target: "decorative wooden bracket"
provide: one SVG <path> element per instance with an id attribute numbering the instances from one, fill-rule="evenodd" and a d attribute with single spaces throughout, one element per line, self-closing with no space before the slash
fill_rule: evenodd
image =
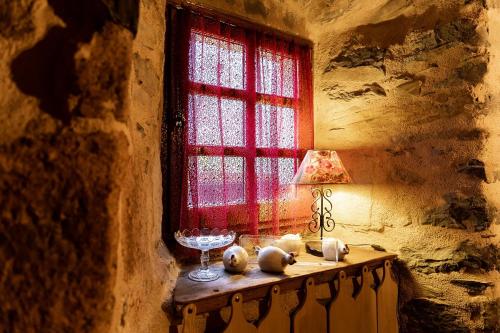
<path id="1" fill-rule="evenodd" d="M 260 321 L 257 327 L 259 333 L 290 333 L 290 318 L 289 313 L 284 311 L 284 307 L 282 303 L 282 299 L 280 293 L 280 288 L 277 284 L 271 288 L 269 295 L 269 309 L 262 319 Z"/>
<path id="2" fill-rule="evenodd" d="M 243 309 L 243 298 L 241 293 L 237 293 L 231 297 L 231 315 L 228 326 L 226 328 L 223 332 L 226 333 L 257 333 L 257 328 L 246 320 L 244 316 Z"/>
<path id="3" fill-rule="evenodd" d="M 327 332 L 327 314 L 326 309 L 324 306 L 317 302 L 316 297 L 314 279 L 312 278 L 308 278 L 305 283 L 305 294 L 301 303 L 293 316 L 293 332 L 297 333 L 308 332 L 314 332 L 318 333 Z"/>
<path id="4" fill-rule="evenodd" d="M 390 261 L 386 260 L 384 263 L 383 276 L 380 284 L 377 289 L 377 317 L 381 320 L 378 320 L 378 332 L 391 333 L 397 333 L 399 325 L 398 324 L 397 314 L 398 300 L 398 288 L 396 280 L 393 275 L 392 270 L 392 265 Z M 377 274 L 375 269 L 373 273 Z"/>
<path id="5" fill-rule="evenodd" d="M 188 333 L 195 332 L 196 330 L 195 320 L 196 316 L 196 305 L 192 304 L 187 304 L 182 310 L 183 315 L 182 328 L 182 333 Z"/>
<path id="6" fill-rule="evenodd" d="M 373 281 L 373 277 L 368 269 L 365 265 L 362 270 L 360 290 L 354 290 L 353 280 L 347 277 L 347 275 L 344 271 L 340 272 L 338 286 L 337 295 L 331 303 L 329 307 L 329 332 L 352 332 L 377 333 L 377 322 L 376 295 L 375 291 L 372 287 Z"/>

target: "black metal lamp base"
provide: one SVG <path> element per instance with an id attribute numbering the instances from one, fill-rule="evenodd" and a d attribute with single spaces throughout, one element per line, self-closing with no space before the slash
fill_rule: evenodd
<path id="1" fill-rule="evenodd" d="M 323 239 L 323 231 L 330 232 L 334 230 L 335 226 L 335 222 L 332 216 L 333 205 L 330 199 L 332 195 L 332 190 L 328 188 L 324 189 L 321 185 L 320 187 L 316 187 L 311 190 L 314 199 L 311 208 L 312 212 L 311 220 L 308 225 L 309 230 L 314 233 L 320 231 L 320 239 Z"/>

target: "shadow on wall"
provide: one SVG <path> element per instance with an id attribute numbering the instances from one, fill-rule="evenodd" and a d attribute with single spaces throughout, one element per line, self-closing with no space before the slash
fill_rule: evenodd
<path id="1" fill-rule="evenodd" d="M 49 0 L 49 4 L 53 9 L 55 14 L 63 20 L 66 26 L 62 27 L 58 26 L 51 28 L 42 40 L 37 43 L 34 47 L 23 52 L 12 61 L 11 68 L 13 80 L 22 92 L 40 99 L 40 109 L 67 124 L 74 114 L 79 115 L 79 102 L 69 102 L 70 97 L 80 96 L 82 92 L 78 79 L 75 56 L 81 44 L 90 42 L 94 33 L 102 30 L 107 21 L 113 20 L 128 28 L 135 34 L 137 27 L 139 4 L 137 0 L 118 1 L 104 0 L 81 0 L 68 2 L 63 0 Z"/>

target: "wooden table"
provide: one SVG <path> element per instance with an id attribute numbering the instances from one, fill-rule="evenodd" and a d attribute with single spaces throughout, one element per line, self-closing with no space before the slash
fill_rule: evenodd
<path id="1" fill-rule="evenodd" d="M 260 271 L 255 258 L 250 258 L 250 262 L 244 274 L 232 274 L 225 272 L 221 262 L 211 264 L 210 269 L 217 271 L 221 274 L 220 278 L 211 282 L 197 282 L 190 280 L 187 276 L 188 272 L 198 267 L 196 266 L 185 267 L 178 278 L 174 293 L 174 303 L 176 311 L 179 315 L 185 305 L 195 304 L 198 314 L 220 309 L 230 304 L 231 296 L 237 293 L 241 293 L 245 301 L 265 298 L 269 293 L 271 286 L 279 285 L 282 293 L 291 290 L 297 290 L 301 288 L 309 277 L 313 277 L 315 284 L 325 283 L 333 280 L 343 270 L 348 276 L 361 274 L 362 269 L 365 265 L 370 270 L 384 266 L 385 261 L 390 261 L 396 258 L 395 254 L 373 250 L 372 248 L 352 247 L 350 252 L 341 263 L 327 261 L 320 257 L 313 256 L 304 252 L 297 257 L 297 263 L 286 268 L 284 274 L 271 274 Z"/>

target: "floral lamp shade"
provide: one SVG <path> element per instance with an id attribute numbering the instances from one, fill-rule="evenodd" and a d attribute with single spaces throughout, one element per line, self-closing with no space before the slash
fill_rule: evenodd
<path id="1" fill-rule="evenodd" d="M 352 180 L 342 163 L 336 152 L 332 150 L 308 150 L 295 176 L 292 181 L 293 184 L 313 185 L 318 184 L 347 184 L 352 182 Z"/>

